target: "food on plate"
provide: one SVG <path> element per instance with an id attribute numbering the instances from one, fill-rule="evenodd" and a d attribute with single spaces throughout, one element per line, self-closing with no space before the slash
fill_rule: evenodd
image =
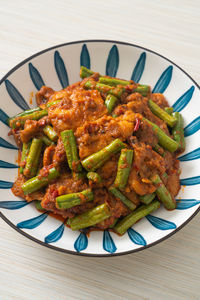
<path id="1" fill-rule="evenodd" d="M 80 72 L 81 81 L 73 84 L 60 91 L 56 91 L 44 85 L 36 95 L 37 107 L 23 112 L 13 117 L 8 119 L 8 123 L 19 149 L 19 170 L 17 179 L 12 188 L 14 195 L 22 198 L 29 202 L 34 201 L 36 209 L 40 211 L 50 212 L 52 216 L 63 218 L 65 224 L 73 230 L 112 230 L 121 236 L 139 220 L 158 209 L 162 204 L 168 211 L 176 208 L 175 197 L 178 193 L 180 188 L 180 176 L 179 162 L 176 157 L 185 149 L 183 126 L 183 119 L 180 113 L 174 112 L 163 95 L 151 92 L 150 86 L 107 76 L 103 76 L 82 66 Z"/>

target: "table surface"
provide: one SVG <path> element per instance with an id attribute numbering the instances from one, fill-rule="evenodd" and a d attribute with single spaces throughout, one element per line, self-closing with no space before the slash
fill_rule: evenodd
<path id="1" fill-rule="evenodd" d="M 10 299 L 60 299 L 135 299 L 200 299 L 200 242 L 199 225 L 200 215 L 198 214 L 189 224 L 175 235 L 160 244 L 141 252 L 120 257 L 102 258 L 95 258 L 79 257 L 57 252 L 35 243 L 16 232 L 2 220 L 0 220 L 0 296 L 1 300 Z M 162 54 L 178 64 L 198 82 L 200 78 L 200 4 L 199 0 L 184 0 L 180 1 L 162 0 L 147 1 L 143 0 L 124 1 L 114 0 L 106 1 L 82 0 L 60 0 L 56 1 L 40 0 L 29 1 L 25 0 L 0 0 L 0 37 L 1 41 L 0 50 L 0 77 L 6 74 L 11 68 L 24 59 L 41 50 L 60 43 L 84 39 L 106 39 L 119 40 L 144 46 Z"/>

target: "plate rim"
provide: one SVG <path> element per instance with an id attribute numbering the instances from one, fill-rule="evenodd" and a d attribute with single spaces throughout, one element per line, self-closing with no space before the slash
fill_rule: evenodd
<path id="1" fill-rule="evenodd" d="M 36 238 L 31 235 L 20 229 L 13 223 L 1 212 L 0 213 L 1 218 L 9 225 L 19 233 L 31 240 L 39 244 L 54 250 L 65 253 L 75 255 L 91 257 L 107 257 L 120 256 L 129 254 L 141 251 L 156 245 L 167 239 L 183 228 L 186 225 L 195 217 L 200 210 L 200 205 L 191 216 L 187 220 L 174 230 L 170 233 L 163 237 L 149 244 L 136 249 L 121 252 L 117 253 L 111 253 L 99 254 L 79 252 L 65 249 L 46 243 Z M 30 56 L 22 61 L 16 65 L 9 71 L 4 75 L 0 81 L 0 85 L 6 80 L 8 76 L 9 76 L 26 63 L 34 58 L 51 50 L 66 46 L 77 44 L 88 43 L 111 43 L 128 46 L 141 49 L 154 54 L 160 57 L 169 62 L 175 66 L 185 74 L 197 87 L 200 91 L 200 87 L 198 84 L 188 73 L 175 63 L 169 59 L 153 50 L 131 43 L 121 41 L 102 39 L 89 39 L 87 40 L 81 40 L 64 43 L 49 47 Z"/>

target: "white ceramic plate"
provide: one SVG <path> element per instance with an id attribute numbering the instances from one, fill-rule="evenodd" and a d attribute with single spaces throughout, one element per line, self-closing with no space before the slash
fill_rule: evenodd
<path id="1" fill-rule="evenodd" d="M 114 41 L 92 40 L 68 43 L 50 48 L 36 54 L 22 62 L 11 70 L 0 82 L 1 107 L 0 116 L 1 123 L 0 154 L 0 183 L 1 195 L 0 199 L 1 217 L 16 230 L 27 237 L 45 246 L 68 253 L 95 256 L 107 256 L 125 254 L 141 250 L 153 245 L 172 235 L 186 224 L 200 209 L 200 185 L 199 166 L 200 150 L 199 146 L 200 134 L 200 127 L 199 104 L 200 94 L 199 87 L 190 76 L 174 63 L 162 56 L 150 50 L 135 45 Z M 79 73 L 80 65 L 83 65 L 101 73 L 126 79 L 132 79 L 137 82 L 151 85 L 153 92 L 159 92 L 164 94 L 169 102 L 173 106 L 175 111 L 181 111 L 185 121 L 186 151 L 180 158 L 182 171 L 181 176 L 181 190 L 177 198 L 177 209 L 171 212 L 161 208 L 156 212 L 136 224 L 122 237 L 106 231 L 102 232 L 91 232 L 89 239 L 85 234 L 71 231 L 59 221 L 51 217 L 46 213 L 42 214 L 37 211 L 32 203 L 28 203 L 14 196 L 10 189 L 17 175 L 16 163 L 17 151 L 13 138 L 8 136 L 9 129 L 6 123 L 7 116 L 12 116 L 27 108 L 36 106 L 35 102 L 29 104 L 30 92 L 35 92 L 44 84 L 58 90 L 79 80 Z"/>

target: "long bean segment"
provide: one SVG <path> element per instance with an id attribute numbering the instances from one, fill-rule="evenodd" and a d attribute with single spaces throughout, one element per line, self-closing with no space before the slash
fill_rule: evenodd
<path id="1" fill-rule="evenodd" d="M 151 194 L 147 194 L 139 197 L 142 203 L 144 203 L 146 205 L 150 204 L 152 202 L 156 195 L 155 191 L 154 193 Z"/>
<path id="2" fill-rule="evenodd" d="M 55 105 L 61 101 L 63 99 L 57 99 L 59 100 L 55 100 L 47 103 L 46 106 L 48 108 L 54 105 Z"/>
<path id="3" fill-rule="evenodd" d="M 139 220 L 156 210 L 160 207 L 160 204 L 158 200 L 154 200 L 154 201 L 147 205 L 144 205 L 138 208 L 130 214 L 124 218 L 115 225 L 114 229 L 118 234 L 122 235 Z"/>
<path id="4" fill-rule="evenodd" d="M 86 158 L 81 162 L 84 168 L 88 171 L 94 171 L 103 165 L 111 156 L 119 151 L 123 148 L 125 148 L 125 144 L 120 141 L 122 140 L 118 139 L 115 139 L 114 141 L 104 148 L 97 152 L 93 154 Z"/>
<path id="5" fill-rule="evenodd" d="M 56 205 L 58 209 L 66 209 L 82 204 L 86 202 L 92 201 L 94 199 L 94 195 L 92 191 L 89 189 L 83 191 L 82 192 L 69 194 L 63 195 L 60 196 L 56 198 Z"/>
<path id="6" fill-rule="evenodd" d="M 41 201 L 37 200 L 36 199 L 35 204 L 36 209 L 44 211 L 45 210 L 41 205 Z"/>
<path id="7" fill-rule="evenodd" d="M 139 93 L 144 97 L 146 97 L 150 92 L 150 86 L 146 85 L 139 85 L 132 91 L 134 92 L 138 92 Z"/>
<path id="8" fill-rule="evenodd" d="M 87 81 L 86 81 L 84 85 L 86 89 L 96 89 L 101 92 L 106 94 L 110 94 L 118 98 L 120 98 L 124 90 L 123 88 L 118 87 L 114 87 L 97 82 L 97 83 L 94 81 L 89 80 Z"/>
<path id="9" fill-rule="evenodd" d="M 9 120 L 9 126 L 14 129 L 21 127 L 25 124 L 26 120 L 38 120 L 47 115 L 49 115 L 48 114 L 47 110 L 40 110 L 38 111 L 34 111 L 34 112 L 29 114 L 25 114 L 21 116 L 16 116 L 18 117 Z"/>
<path id="10" fill-rule="evenodd" d="M 133 156 L 133 150 L 126 149 L 122 149 L 118 163 L 117 175 L 115 181 L 114 180 L 114 185 L 120 189 L 124 189 L 127 183 L 128 179 L 132 164 Z"/>
<path id="11" fill-rule="evenodd" d="M 27 142 L 29 143 L 23 143 L 21 157 L 21 164 L 24 164 L 25 163 L 28 156 L 29 150 L 30 150 L 31 142 Z M 20 166 L 20 174 L 23 174 L 24 166 Z"/>
<path id="12" fill-rule="evenodd" d="M 171 138 L 160 129 L 161 128 L 147 119 L 145 118 L 142 119 L 146 120 L 152 127 L 153 131 L 157 133 L 159 143 L 163 148 L 171 152 L 175 152 L 179 146 L 178 143 Z"/>
<path id="13" fill-rule="evenodd" d="M 110 189 L 109 187 L 109 190 L 116 198 L 121 200 L 124 204 L 126 206 L 131 210 L 135 210 L 136 209 L 136 205 L 129 199 L 116 188 L 115 187 L 111 187 Z"/>
<path id="14" fill-rule="evenodd" d="M 104 77 L 100 77 L 99 80 L 99 82 L 107 85 L 114 86 L 121 85 L 125 86 L 131 84 L 131 82 L 129 81 L 119 79 L 113 78 Z"/>
<path id="15" fill-rule="evenodd" d="M 60 176 L 60 174 L 54 167 L 50 169 L 47 176 L 46 177 L 42 177 L 39 175 L 30 179 L 27 181 L 22 185 L 22 189 L 25 195 L 36 191 L 47 185 L 53 180 Z"/>
<path id="16" fill-rule="evenodd" d="M 102 180 L 99 174 L 95 172 L 88 172 L 87 174 L 87 178 L 92 181 L 96 183 L 100 183 Z"/>
<path id="17" fill-rule="evenodd" d="M 75 137 L 73 131 L 74 130 L 66 130 L 62 132 L 61 131 L 61 136 L 64 146 L 65 149 L 68 162 L 68 164 L 71 170 L 75 172 L 81 172 L 82 170 L 82 168 L 78 154 L 78 152 Z"/>
<path id="18" fill-rule="evenodd" d="M 148 102 L 150 108 L 153 113 L 154 114 L 158 117 L 164 121 L 171 127 L 173 127 L 177 122 L 177 118 L 176 118 L 171 115 L 170 115 L 153 101 L 150 99 Z"/>
<path id="19" fill-rule="evenodd" d="M 55 143 L 46 136 L 43 136 L 41 137 L 42 141 L 46 144 L 44 145 L 51 146 L 49 145 L 54 145 Z"/>
<path id="20" fill-rule="evenodd" d="M 118 102 L 118 98 L 110 94 L 108 94 L 105 101 L 105 104 L 109 113 L 111 114 L 113 110 L 117 104 Z"/>
<path id="21" fill-rule="evenodd" d="M 28 155 L 25 168 L 24 171 L 24 175 L 29 178 L 31 178 L 36 175 L 38 166 L 39 165 L 39 161 L 42 149 L 42 143 L 43 145 L 42 139 L 33 138 Z"/>
<path id="22" fill-rule="evenodd" d="M 173 107 L 166 107 L 164 108 L 165 112 L 166 112 L 170 115 L 172 115 L 173 111 Z"/>
<path id="23" fill-rule="evenodd" d="M 165 152 L 163 148 L 158 144 L 155 144 L 153 148 L 154 152 L 155 151 L 163 157 L 165 156 Z"/>
<path id="24" fill-rule="evenodd" d="M 72 230 L 77 230 L 85 228 L 90 226 L 94 226 L 96 224 L 101 222 L 110 217 L 111 214 L 107 204 L 104 203 L 94 208 L 93 208 L 86 212 L 73 218 L 69 219 L 69 224 Z"/>
<path id="25" fill-rule="evenodd" d="M 174 115 L 177 119 L 178 120 L 176 124 L 172 130 L 172 134 L 174 139 L 178 144 L 179 146 L 179 150 L 181 150 L 181 152 L 185 150 L 185 145 L 184 130 L 183 128 L 184 124 L 182 115 L 178 112 L 175 112 Z"/>
<path id="26" fill-rule="evenodd" d="M 8 124 L 14 119 L 25 115 L 32 114 L 32 113 L 37 111 L 41 111 L 41 108 L 39 107 L 37 107 L 32 109 L 26 110 L 10 118 L 8 118 Z"/>
<path id="27" fill-rule="evenodd" d="M 48 138 L 54 142 L 58 139 L 58 136 L 54 129 L 51 127 L 53 126 L 47 125 L 43 128 L 43 131 Z"/>
<path id="28" fill-rule="evenodd" d="M 160 175 L 155 175 L 150 178 L 153 183 L 158 186 L 157 187 L 156 194 L 159 199 L 164 205 L 166 209 L 171 210 L 175 209 L 176 207 L 176 201 L 174 200 L 169 192 L 163 183 L 159 176 Z"/>
<path id="29" fill-rule="evenodd" d="M 83 79 L 89 77 L 95 73 L 93 71 L 89 69 L 84 66 L 81 66 L 80 71 L 80 77 Z"/>

